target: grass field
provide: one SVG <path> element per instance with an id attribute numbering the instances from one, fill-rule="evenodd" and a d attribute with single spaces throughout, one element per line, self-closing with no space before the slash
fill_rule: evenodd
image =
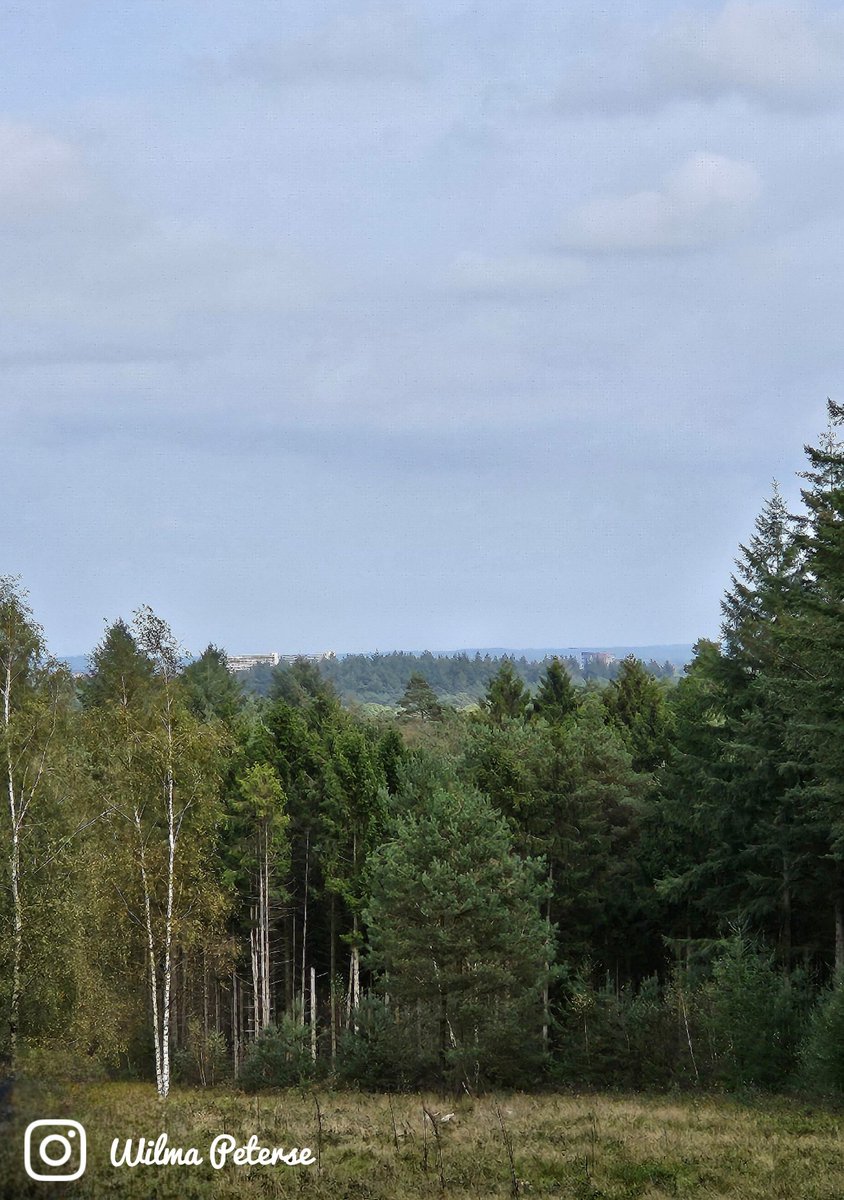
<path id="1" fill-rule="evenodd" d="M 388 1198 L 546 1196 L 588 1198 L 734 1197 L 743 1200 L 839 1200 L 844 1194 L 844 1115 L 832 1109 L 784 1099 L 741 1102 L 719 1097 L 657 1097 L 598 1095 L 534 1096 L 514 1095 L 448 1102 L 433 1096 L 372 1096 L 323 1090 L 317 1093 L 286 1092 L 252 1098 L 225 1090 L 179 1090 L 162 1106 L 149 1086 L 116 1083 L 62 1087 L 61 1091 L 21 1089 L 16 1120 L 4 1129 L 0 1162 L 0 1195 L 11 1200 L 40 1196 L 105 1197 L 133 1200 L 191 1200 L 195 1198 L 322 1197 L 380 1200 Z M 88 1138 L 88 1169 L 75 1183 L 33 1183 L 23 1171 L 23 1125 L 37 1117 L 70 1117 L 84 1124 Z M 244 1143 L 255 1133 L 263 1146 L 310 1147 L 320 1158 L 320 1166 L 225 1166 L 216 1171 L 208 1162 L 208 1145 L 216 1134 L 231 1134 Z M 171 1146 L 195 1146 L 206 1161 L 200 1166 L 111 1167 L 109 1153 L 112 1137 L 155 1139 L 164 1130 Z"/>

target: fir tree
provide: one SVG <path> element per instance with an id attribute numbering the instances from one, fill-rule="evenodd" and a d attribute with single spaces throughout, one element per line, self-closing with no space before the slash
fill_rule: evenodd
<path id="1" fill-rule="evenodd" d="M 532 712 L 546 720 L 551 724 L 560 724 L 576 709 L 578 701 L 577 692 L 568 672 L 558 658 L 554 656 L 540 679 L 538 689 L 531 705 Z"/>

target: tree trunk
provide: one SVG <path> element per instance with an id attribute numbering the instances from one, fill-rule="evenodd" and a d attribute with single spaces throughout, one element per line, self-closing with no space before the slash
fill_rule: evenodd
<path id="1" fill-rule="evenodd" d="M 172 942 L 175 872 L 176 828 L 174 805 L 174 783 L 172 770 L 169 770 L 167 781 L 168 859 L 167 896 L 165 922 L 161 1051 L 162 1057 L 161 1087 L 160 1092 L 162 1098 L 167 1098 L 170 1086 L 170 1033 L 172 970 Z M 168 724 L 168 747 L 172 756 L 172 729 Z"/>
<path id="2" fill-rule="evenodd" d="M 260 1003 L 261 991 L 260 972 L 257 941 L 258 941 L 258 930 L 256 910 L 254 904 L 251 909 L 250 950 L 252 977 L 253 1005 L 253 1036 L 257 1037 L 260 1027 Z"/>
<path id="3" fill-rule="evenodd" d="M 16 1066 L 19 1025 L 23 947 L 23 915 L 20 891 L 21 858 L 20 851 L 20 833 L 21 813 L 14 782 L 10 729 L 11 723 L 11 652 L 6 664 L 3 692 L 4 727 L 6 734 L 6 758 L 11 834 L 10 868 L 13 918 L 13 949 L 12 982 L 9 1017 L 9 1038 L 12 1069 Z"/>
<path id="4" fill-rule="evenodd" d="M 269 858 L 269 844 L 268 831 L 265 826 L 264 837 L 264 859 L 263 882 L 264 893 L 263 908 L 264 919 L 262 933 L 263 981 L 263 1028 L 269 1027 L 272 1018 L 271 1007 L 271 972 L 270 949 L 270 898 L 269 879 L 270 875 Z"/>
<path id="5" fill-rule="evenodd" d="M 142 830 L 140 812 L 137 806 L 134 810 L 134 821 L 139 843 L 138 849 L 144 905 L 145 928 L 147 937 L 147 950 L 151 1007 L 153 1030 L 153 1042 L 157 1091 L 161 1097 L 163 1084 L 162 1071 L 162 1053 L 158 996 L 158 975 L 155 950 L 155 938 L 152 920 L 151 898 L 146 863 L 145 847 Z"/>
<path id="6" fill-rule="evenodd" d="M 237 976 L 235 970 L 232 973 L 232 996 L 231 1015 L 233 1070 L 233 1074 L 236 1080 L 239 1073 L 240 1059 L 239 1021 L 238 1004 Z"/>
<path id="7" fill-rule="evenodd" d="M 550 1008 L 549 978 L 550 972 L 550 962 L 546 959 L 544 966 L 543 1001 L 542 1048 L 543 1054 L 547 1054 L 549 1042 Z M 553 880 L 553 866 L 549 863 L 548 878 L 548 893 L 546 905 L 546 934 L 550 946 L 551 924 L 551 895 Z"/>
<path id="8" fill-rule="evenodd" d="M 317 1016 L 316 993 L 316 973 L 315 968 L 311 965 L 310 972 L 310 1032 L 311 1054 L 312 1060 L 315 1064 L 317 1056 Z"/>
<path id="9" fill-rule="evenodd" d="M 336 971 L 336 919 L 335 896 L 332 891 L 330 905 L 329 953 L 330 957 L 329 975 L 330 985 L 330 1012 L 331 1034 L 331 1060 L 333 1068 L 336 1061 L 337 1039 Z"/>
<path id="10" fill-rule="evenodd" d="M 305 872 L 304 877 L 304 903 L 302 937 L 300 1015 L 301 1025 L 305 1026 L 306 992 L 306 963 L 307 941 L 308 911 L 309 869 L 310 865 L 309 844 L 310 833 L 308 829 L 306 836 Z"/>
<path id="11" fill-rule="evenodd" d="M 783 855 L 782 919 L 781 951 L 786 970 L 790 972 L 791 966 L 792 944 L 792 901 L 791 884 L 788 859 Z"/>

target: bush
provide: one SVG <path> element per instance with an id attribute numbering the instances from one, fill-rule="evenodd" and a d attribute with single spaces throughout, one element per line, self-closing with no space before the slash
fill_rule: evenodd
<path id="1" fill-rule="evenodd" d="M 819 998 L 812 1012 L 806 1037 L 801 1048 L 800 1059 L 800 1080 L 807 1089 L 825 1092 L 844 1093 L 844 982 L 840 977 Z"/>
<path id="2" fill-rule="evenodd" d="M 178 1049 L 174 1056 L 174 1071 L 177 1078 L 183 1082 L 205 1086 L 213 1086 L 229 1075 L 229 1055 L 225 1037 L 217 1031 L 212 1030 L 206 1032 L 197 1018 L 193 1017 L 188 1019 L 186 1045 Z"/>
<path id="3" fill-rule="evenodd" d="M 430 1048 L 434 1043 L 433 1032 L 417 1028 L 417 1020 L 406 1020 L 378 998 L 366 997 L 357 1010 L 355 1020 L 358 1032 L 344 1031 L 338 1046 L 337 1072 L 339 1080 L 372 1091 L 405 1091 L 428 1085 L 436 1079 L 439 1065 L 435 1050 Z"/>
<path id="4" fill-rule="evenodd" d="M 741 933 L 737 933 L 727 943 L 713 965 L 711 981 L 705 986 L 705 1024 L 711 1045 L 715 1077 L 732 1089 L 750 1086 L 771 1089 L 784 1084 L 793 1074 L 797 1052 L 798 1024 L 804 995 L 800 980 L 791 980 L 775 967 L 772 954 L 758 947 Z"/>
<path id="5" fill-rule="evenodd" d="M 584 970 L 572 980 L 558 1023 L 558 1047 L 553 1059 L 552 1073 L 556 1080 L 578 1086 L 623 1087 L 662 1086 L 670 1081 L 676 1064 L 675 1022 L 671 1018 L 669 1001 L 661 995 L 656 979 L 645 981 L 638 993 L 627 987 L 618 992 L 609 984 L 595 989 Z"/>
<path id="6" fill-rule="evenodd" d="M 98 1057 L 73 1044 L 65 1044 L 59 1038 L 30 1039 L 20 1048 L 18 1066 L 20 1075 L 34 1081 L 44 1082 L 81 1083 L 100 1082 L 107 1078 L 107 1069 Z"/>
<path id="7" fill-rule="evenodd" d="M 259 1034 L 246 1053 L 239 1075 L 239 1082 L 245 1091 L 252 1092 L 267 1088 L 285 1087 L 299 1085 L 313 1078 L 315 1071 L 315 1065 L 311 1056 L 309 1027 L 301 1025 L 295 1016 L 284 1016 L 279 1025 L 270 1026 Z"/>

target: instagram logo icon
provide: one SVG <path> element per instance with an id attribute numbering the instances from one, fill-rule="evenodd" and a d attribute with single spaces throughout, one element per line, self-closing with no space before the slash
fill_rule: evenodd
<path id="1" fill-rule="evenodd" d="M 41 1119 L 30 1123 L 24 1133 L 24 1165 L 27 1173 L 33 1180 L 63 1182 L 75 1180 L 82 1176 L 86 1167 L 86 1132 L 81 1124 L 73 1120 Z"/>

